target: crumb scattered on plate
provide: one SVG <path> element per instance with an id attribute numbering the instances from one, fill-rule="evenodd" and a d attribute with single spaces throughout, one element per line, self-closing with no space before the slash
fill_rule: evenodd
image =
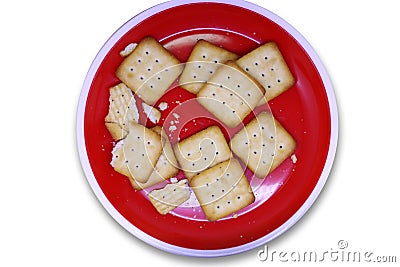
<path id="1" fill-rule="evenodd" d="M 125 57 L 132 53 L 135 48 L 137 47 L 137 43 L 131 43 L 127 45 L 120 53 L 121 56 Z"/>
<path id="2" fill-rule="evenodd" d="M 294 153 L 291 157 L 292 162 L 295 164 L 297 162 L 297 158 L 295 154 Z"/>
<path id="3" fill-rule="evenodd" d="M 163 111 L 167 109 L 168 107 L 168 103 L 166 102 L 160 102 L 158 106 L 160 111 Z"/>

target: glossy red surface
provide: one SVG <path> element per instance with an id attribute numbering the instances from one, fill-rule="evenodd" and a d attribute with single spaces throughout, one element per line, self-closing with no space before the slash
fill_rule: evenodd
<path id="1" fill-rule="evenodd" d="M 91 85 L 86 104 L 84 119 L 84 132 L 88 158 L 95 177 L 106 197 L 122 216 L 143 232 L 161 241 L 184 248 L 201 249 L 220 249 L 239 246 L 263 237 L 287 221 L 304 203 L 314 188 L 321 174 L 327 156 L 330 139 L 330 120 L 329 105 L 324 87 L 319 74 L 310 58 L 298 42 L 285 30 L 267 18 L 244 8 L 225 4 L 207 3 L 198 3 L 185 5 L 165 10 L 143 21 L 134 27 L 118 41 L 105 57 L 99 68 Z M 181 209 L 172 214 L 160 215 L 146 198 L 143 193 L 132 188 L 127 178 L 115 172 L 110 165 L 113 141 L 104 125 L 104 118 L 108 111 L 109 88 L 119 82 L 114 73 L 123 58 L 118 54 L 129 43 L 138 42 L 146 35 L 152 35 L 157 39 L 184 63 L 197 39 L 206 39 L 241 55 L 268 41 L 276 42 L 296 79 L 296 84 L 286 92 L 269 102 L 269 106 L 274 115 L 294 137 L 298 144 L 295 153 L 298 160 L 294 165 L 289 158 L 282 165 L 266 178 L 264 184 L 258 187 L 257 202 L 236 218 L 228 218 L 213 223 L 191 217 L 190 212 Z M 167 92 L 159 101 L 169 102 L 169 108 L 163 112 L 161 124 L 168 120 L 168 113 L 178 104 L 174 101 L 183 101 L 193 99 L 193 95 L 178 87 Z M 196 123 L 189 120 L 185 126 L 188 130 L 179 134 L 181 139 L 211 125 L 219 123 L 215 120 L 206 118 L 197 118 Z M 197 108 L 202 115 L 201 107 L 194 104 L 189 111 L 180 110 L 181 115 L 196 116 Z M 227 138 L 238 129 L 224 131 Z M 177 142 L 178 134 L 171 137 L 171 142 Z M 253 180 L 251 172 L 246 171 L 249 180 Z"/>

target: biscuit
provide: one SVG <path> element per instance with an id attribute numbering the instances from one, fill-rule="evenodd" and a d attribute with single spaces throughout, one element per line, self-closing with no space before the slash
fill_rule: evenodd
<path id="1" fill-rule="evenodd" d="M 189 199 L 190 195 L 190 190 L 188 186 L 188 181 L 185 179 L 175 183 L 167 184 L 164 188 L 151 191 L 148 195 L 150 201 L 159 213 L 163 215 L 167 214 L 169 212 Z"/>
<path id="2" fill-rule="evenodd" d="M 194 47 L 185 65 L 185 67 L 180 78 L 179 83 L 181 87 L 192 93 L 197 94 L 200 89 L 203 85 L 213 75 L 216 70 L 220 65 L 220 63 L 224 63 L 229 60 L 235 60 L 239 57 L 237 55 L 225 49 L 210 43 L 204 40 L 199 40 Z"/>
<path id="3" fill-rule="evenodd" d="M 117 172 L 123 174 L 140 183 L 144 183 L 147 182 L 154 169 L 159 158 L 162 152 L 162 147 L 161 136 L 157 133 L 139 124 L 132 122 L 129 126 L 127 136 L 116 145 L 112 152 L 113 156 L 111 164 Z"/>
<path id="4" fill-rule="evenodd" d="M 264 88 L 239 67 L 236 63 L 230 61 L 223 65 L 217 69 L 215 73 L 200 90 L 197 95 L 197 101 L 228 127 L 233 128 L 240 124 L 245 117 L 255 108 L 263 96 L 265 92 Z"/>
<path id="5" fill-rule="evenodd" d="M 144 37 L 129 55 L 125 57 L 116 72 L 117 77 L 126 84 L 145 102 L 149 105 L 154 105 L 157 101 L 177 78 L 183 70 L 183 67 L 179 60 L 167 50 L 152 37 Z"/>
<path id="6" fill-rule="evenodd" d="M 179 172 L 178 165 L 171 145 L 165 133 L 159 125 L 155 127 L 150 129 L 161 135 L 162 139 L 162 144 L 163 148 L 162 153 L 159 158 L 152 173 L 150 175 L 147 181 L 143 183 L 139 182 L 132 178 L 132 176 L 126 174 L 127 171 L 122 168 L 123 174 L 129 177 L 132 185 L 135 189 L 140 190 L 145 189 L 156 184 L 163 182 L 163 181 L 173 177 Z"/>
<path id="7" fill-rule="evenodd" d="M 121 52 L 120 50 L 120 55 L 123 57 L 125 57 L 132 53 L 135 48 L 136 48 L 137 44 L 138 43 L 132 43 L 128 44 Z"/>
<path id="8" fill-rule="evenodd" d="M 211 167 L 221 162 L 228 160 L 231 156 L 231 152 L 224 136 L 222 132 L 218 126 L 211 126 L 175 144 L 174 149 L 175 155 L 184 173 L 189 180 L 195 175 L 206 169 Z"/>
<path id="9" fill-rule="evenodd" d="M 270 112 L 263 112 L 259 114 L 232 138 L 230 142 L 230 146 L 232 150 L 247 166 L 258 178 L 264 178 L 278 166 L 288 157 L 292 154 L 296 147 L 296 143 L 292 136 L 288 133 L 280 123 L 274 118 Z"/>
<path id="10" fill-rule="evenodd" d="M 265 98 L 260 101 L 259 105 L 263 104 L 279 95 L 295 84 L 295 79 L 289 69 L 277 45 L 273 42 L 269 42 L 257 48 L 240 58 L 236 61 L 238 65 L 258 81 L 266 90 Z"/>
<path id="11" fill-rule="evenodd" d="M 251 188 L 242 168 L 237 160 L 233 158 L 233 159 L 223 162 L 213 167 L 202 172 L 191 179 L 190 185 L 198 200 L 204 213 L 209 221 L 214 221 L 222 218 L 247 206 L 254 202 L 255 198 Z"/>
<path id="12" fill-rule="evenodd" d="M 139 188 L 143 189 L 173 177 L 179 172 L 177 160 L 176 159 L 171 145 L 166 134 L 160 126 L 155 127 L 150 129 L 161 135 L 162 139 L 162 144 L 163 148 L 162 153 L 159 158 L 156 164 L 155 168 L 148 179 L 148 181 L 144 184 L 137 183 Z"/>
<path id="13" fill-rule="evenodd" d="M 138 122 L 139 118 L 139 113 L 137 108 L 136 101 L 133 95 L 131 90 L 125 84 L 121 83 L 109 89 L 110 94 L 109 101 L 109 109 L 108 113 L 105 118 L 105 124 L 114 139 L 117 140 L 123 139 L 127 133 L 127 124 L 132 121 Z"/>

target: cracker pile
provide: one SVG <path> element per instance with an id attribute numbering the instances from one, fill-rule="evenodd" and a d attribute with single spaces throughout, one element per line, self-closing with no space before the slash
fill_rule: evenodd
<path id="1" fill-rule="evenodd" d="M 244 174 L 243 164 L 258 178 L 264 179 L 285 160 L 292 155 L 296 147 L 296 142 L 290 134 L 274 117 L 270 112 L 261 112 L 227 141 L 220 127 L 215 125 L 202 130 L 172 145 L 160 122 L 161 113 L 169 106 L 164 102 L 154 106 L 175 81 L 186 90 L 196 95 L 196 100 L 226 127 L 235 128 L 242 124 L 244 119 L 259 106 L 274 98 L 293 86 L 295 80 L 276 44 L 272 42 L 267 43 L 240 57 L 234 53 L 204 40 L 199 40 L 194 47 L 186 63 L 182 64 L 177 58 L 152 37 L 145 37 L 138 43 L 130 44 L 119 54 L 124 58 L 115 73 L 121 82 L 110 88 L 109 109 L 104 121 L 106 126 L 115 142 L 112 154 L 111 166 L 119 173 L 128 177 L 134 189 L 139 190 L 155 187 L 146 196 L 159 213 L 165 215 L 188 200 L 193 192 L 208 221 L 215 221 L 235 213 L 248 206 L 256 200 L 248 179 Z M 156 127 L 149 128 L 139 123 L 140 109 Z M 178 180 L 176 176 L 181 169 L 186 178 Z M 137 99 L 141 99 L 142 105 L 137 105 Z"/>

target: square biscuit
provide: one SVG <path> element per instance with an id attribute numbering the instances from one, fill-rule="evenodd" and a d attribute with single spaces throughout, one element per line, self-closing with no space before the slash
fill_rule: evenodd
<path id="1" fill-rule="evenodd" d="M 257 48 L 240 58 L 236 61 L 238 65 L 258 81 L 266 90 L 265 98 L 260 101 L 259 105 L 263 104 L 279 95 L 291 87 L 295 83 L 295 79 L 289 69 L 277 45 L 273 42 L 269 42 Z"/>
<path id="2" fill-rule="evenodd" d="M 293 153 L 296 147 L 296 142 L 293 138 L 273 116 L 270 112 L 261 112 L 231 139 L 230 146 L 232 150 L 247 166 L 258 178 L 264 178 L 284 161 L 288 157 Z"/>
<path id="3" fill-rule="evenodd" d="M 162 147 L 161 136 L 157 133 L 137 123 L 130 123 L 127 136 L 116 145 L 112 151 L 113 156 L 111 164 L 117 172 L 123 174 L 140 183 L 146 183 L 151 175 L 162 152 Z"/>
<path id="4" fill-rule="evenodd" d="M 236 60 L 239 56 L 223 48 L 210 43 L 204 40 L 199 40 L 194 47 L 185 65 L 185 67 L 180 78 L 179 83 L 181 87 L 192 93 L 197 94 L 200 89 L 208 80 L 214 73 L 221 63 L 224 63 L 230 60 Z"/>
<path id="5" fill-rule="evenodd" d="M 162 152 L 157 162 L 153 171 L 146 182 L 142 183 L 133 179 L 132 178 L 131 182 L 134 188 L 138 190 L 144 189 L 154 185 L 162 182 L 177 175 L 179 171 L 178 164 L 171 145 L 169 141 L 167 136 L 164 131 L 159 125 L 155 127 L 150 129 L 162 136 Z"/>
<path id="6" fill-rule="evenodd" d="M 181 168 L 189 180 L 195 175 L 210 167 L 214 166 L 219 163 L 228 160 L 231 156 L 231 152 L 224 136 L 222 132 L 218 126 L 211 126 L 185 139 L 174 145 L 174 151 Z"/>
<path id="7" fill-rule="evenodd" d="M 160 214 L 164 215 L 171 211 L 189 199 L 191 192 L 189 188 L 187 178 L 176 183 L 167 184 L 164 188 L 151 191 L 148 195 L 150 201 Z"/>
<path id="8" fill-rule="evenodd" d="M 108 113 L 105 118 L 105 124 L 114 139 L 117 140 L 123 139 L 127 133 L 128 124 L 133 121 L 138 123 L 139 116 L 138 107 L 137 109 L 136 101 L 130 88 L 129 88 L 123 83 L 121 83 L 115 86 L 114 86 L 109 89 L 110 96 L 109 97 L 109 109 Z"/>
<path id="9" fill-rule="evenodd" d="M 242 168 L 237 159 L 232 158 L 232 159 L 221 163 L 213 167 L 202 172 L 191 179 L 190 185 L 198 200 L 204 213 L 209 221 L 214 221 L 222 218 L 247 206 L 254 202 L 255 198 L 251 188 Z"/>
<path id="10" fill-rule="evenodd" d="M 183 67 L 179 60 L 152 37 L 144 37 L 139 43 L 133 51 L 127 56 L 124 59 L 118 68 L 116 74 L 119 79 L 126 84 L 145 102 L 149 105 L 154 105 L 157 101 L 177 78 L 183 70 Z"/>
<path id="11" fill-rule="evenodd" d="M 235 63 L 230 61 L 217 69 L 215 73 L 200 90 L 197 95 L 197 101 L 228 127 L 233 128 L 239 125 L 242 121 L 257 105 L 263 96 L 265 92 L 264 88 L 256 81 L 252 78 Z"/>
<path id="12" fill-rule="evenodd" d="M 126 159 L 124 153 L 123 144 L 123 140 L 120 140 L 114 147 L 112 151 L 112 160 L 110 164 L 114 169 L 114 170 L 123 175 L 129 178 L 129 180 L 134 189 L 139 190 L 141 190 L 147 188 L 163 181 L 164 181 L 160 176 L 156 177 L 155 177 L 151 175 L 150 176 L 147 181 L 142 183 L 138 181 L 131 175 L 128 164 L 126 163 Z M 160 155 L 161 159 L 162 155 Z"/>

